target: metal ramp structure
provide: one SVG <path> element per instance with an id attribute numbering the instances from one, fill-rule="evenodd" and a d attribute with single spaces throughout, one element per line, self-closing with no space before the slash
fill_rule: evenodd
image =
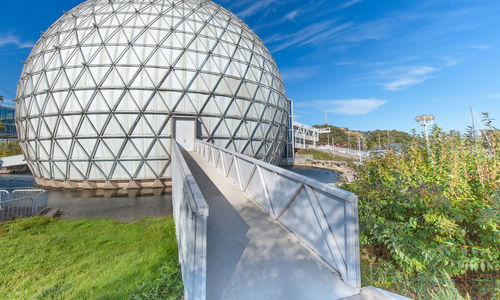
<path id="1" fill-rule="evenodd" d="M 360 268 L 357 199 L 353 194 L 249 157 L 197 140 L 193 152 L 182 151 L 175 141 L 172 147 L 172 182 L 174 209 L 179 251 L 179 258 L 182 265 L 186 299 L 340 299 L 360 294 Z"/>
<path id="2" fill-rule="evenodd" d="M 310 126 L 294 121 L 293 124 L 293 129 L 294 147 L 297 149 L 305 149 L 309 148 L 316 149 L 316 145 L 319 140 L 319 134 L 331 133 L 330 128 L 317 128 Z M 313 143 L 312 145 L 307 145 L 305 141 Z"/>

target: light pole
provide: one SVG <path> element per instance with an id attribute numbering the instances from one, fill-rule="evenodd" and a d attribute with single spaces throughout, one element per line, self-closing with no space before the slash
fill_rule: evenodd
<path id="1" fill-rule="evenodd" d="M 428 115 L 421 115 L 416 117 L 415 120 L 419 125 L 424 127 L 425 128 L 425 132 L 427 147 L 429 147 L 429 143 L 428 128 L 430 126 L 434 123 L 435 118 L 436 117 L 432 114 Z"/>

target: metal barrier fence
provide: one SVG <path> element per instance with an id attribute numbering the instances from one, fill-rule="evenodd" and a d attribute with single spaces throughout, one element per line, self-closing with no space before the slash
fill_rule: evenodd
<path id="1" fill-rule="evenodd" d="M 325 266 L 332 272 L 338 272 L 346 283 L 357 289 L 361 287 L 358 212 L 358 197 L 351 193 L 284 169 L 275 166 L 205 142 L 196 140 L 196 151 L 253 200 L 255 204 L 267 213 L 285 229 L 292 234 Z"/>
<path id="2" fill-rule="evenodd" d="M 206 299 L 206 268 L 207 236 L 207 222 L 209 211 L 208 206 L 182 155 L 177 142 L 172 141 L 172 181 L 173 209 L 179 253 L 179 258 L 182 268 L 182 274 L 184 285 L 184 299 L 189 300 L 195 299 L 202 300 Z"/>
<path id="3" fill-rule="evenodd" d="M 10 197 L 10 193 L 6 190 L 0 190 L 0 204 L 2 201 L 6 201 L 11 199 Z"/>
<path id="4" fill-rule="evenodd" d="M 21 190 L 15 190 L 11 192 L 0 190 L 0 222 L 3 222 L 21 217 L 30 217 L 36 215 L 40 211 L 47 206 L 48 193 L 44 190 L 38 189 L 25 189 Z"/>
<path id="5" fill-rule="evenodd" d="M 360 156 L 364 158 L 368 158 L 371 156 L 370 152 L 361 151 L 352 149 L 344 148 L 328 145 L 324 145 L 320 146 L 317 146 L 316 149 L 321 150 L 328 150 L 333 152 L 333 153 L 337 152 L 338 153 L 347 154 L 353 156 Z"/>

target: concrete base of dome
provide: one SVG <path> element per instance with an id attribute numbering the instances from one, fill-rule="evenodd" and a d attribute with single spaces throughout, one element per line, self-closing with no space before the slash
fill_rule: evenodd
<path id="1" fill-rule="evenodd" d="M 171 179 L 142 180 L 122 181 L 66 181 L 51 179 L 53 180 L 48 180 L 39 178 L 35 178 L 37 185 L 47 188 L 60 189 L 78 189 L 91 190 L 95 189 L 110 190 L 115 190 L 122 189 L 131 191 L 136 190 L 147 188 L 152 189 L 156 189 L 168 187 L 171 187 Z"/>

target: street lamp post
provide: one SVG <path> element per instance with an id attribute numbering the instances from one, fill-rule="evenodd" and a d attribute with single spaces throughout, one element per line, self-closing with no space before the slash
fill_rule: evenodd
<path id="1" fill-rule="evenodd" d="M 432 125 L 434 122 L 435 118 L 436 117 L 432 114 L 428 115 L 421 115 L 416 117 L 415 120 L 419 125 L 424 127 L 425 128 L 425 132 L 427 147 L 429 147 L 429 142 L 428 127 Z"/>

